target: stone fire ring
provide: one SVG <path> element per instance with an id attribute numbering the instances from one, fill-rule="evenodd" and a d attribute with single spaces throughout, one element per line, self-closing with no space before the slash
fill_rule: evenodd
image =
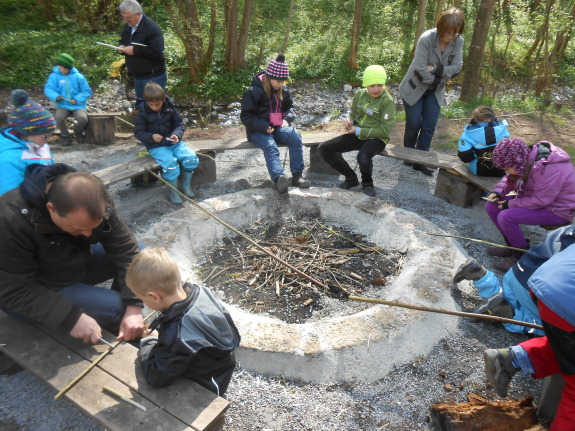
<path id="1" fill-rule="evenodd" d="M 428 353 L 439 340 L 456 330 L 459 317 L 380 305 L 375 305 L 359 313 L 298 324 L 289 324 L 267 315 L 256 315 L 227 304 L 242 337 L 241 345 L 235 354 L 242 368 L 264 374 L 270 374 L 298 381 L 315 383 L 356 382 L 374 382 L 384 377 L 394 365 L 408 362 Z M 377 198 L 368 198 L 364 194 L 339 189 L 315 188 L 300 190 L 291 188 L 287 198 L 270 189 L 254 189 L 205 200 L 201 205 L 241 232 L 256 220 L 303 215 L 317 215 L 326 222 L 365 235 L 365 239 L 387 249 L 398 249 L 407 253 L 401 273 L 385 286 L 383 299 L 451 310 L 459 309 L 451 295 L 453 271 L 467 258 L 461 248 L 450 238 L 430 235 L 426 233 L 443 233 L 439 228 L 416 214 L 391 205 Z M 166 247 L 182 269 L 183 278 L 198 283 L 194 268 L 202 265 L 202 258 L 226 236 L 236 236 L 233 232 L 188 202 L 183 208 L 174 212 L 152 227 L 142 239 L 146 244 Z"/>

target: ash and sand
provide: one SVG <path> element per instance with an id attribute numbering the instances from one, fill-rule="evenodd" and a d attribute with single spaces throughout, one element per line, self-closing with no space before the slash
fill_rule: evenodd
<path id="1" fill-rule="evenodd" d="M 227 394 L 231 405 L 226 417 L 225 430 L 426 430 L 434 429 L 429 414 L 430 405 L 441 402 L 463 402 L 471 392 L 493 399 L 499 399 L 484 378 L 482 352 L 486 349 L 516 344 L 527 337 L 508 333 L 499 325 L 486 322 L 472 323 L 462 317 L 446 335 L 432 346 L 430 352 L 392 366 L 386 377 L 374 383 L 320 384 L 298 383 L 281 376 L 272 377 L 260 375 L 240 369 L 234 375 Z M 416 214 L 430 222 L 447 234 L 500 242 L 500 236 L 485 214 L 482 202 L 468 209 L 456 207 L 434 197 L 435 176 L 427 177 L 390 158 L 376 157 L 374 175 L 378 199 Z M 53 390 L 23 371 L 11 376 L 0 376 L 0 430 L 50 431 L 55 430 L 101 430 L 101 427 L 64 400 L 53 401 Z M 143 237 L 152 225 L 179 208 L 167 203 L 165 189 L 158 183 L 143 187 L 134 187 L 127 181 L 112 186 L 110 192 L 121 214 L 138 237 Z M 196 191 L 198 201 L 260 186 L 268 179 L 260 150 L 234 150 L 217 156 L 218 182 L 199 187 Z M 142 149 L 133 142 L 124 142 L 111 147 L 75 146 L 66 151 L 55 153 L 55 159 L 83 170 L 95 171 L 132 158 Z M 455 301 L 462 311 L 471 311 L 480 302 L 469 282 L 463 282 L 456 286 L 449 286 Z M 511 385 L 509 396 L 515 400 L 531 394 L 538 400 L 540 383 L 518 374 Z M 488 268 L 493 268 L 494 260 L 485 254 L 485 245 L 457 239 L 461 248 Z M 333 176 L 310 175 L 313 186 L 328 188 L 339 181 Z M 538 243 L 546 233 L 537 227 L 530 227 L 525 230 L 532 243 Z M 388 366 L 373 357 L 365 369 Z M 355 165 L 352 154 L 349 159 L 351 166 Z"/>

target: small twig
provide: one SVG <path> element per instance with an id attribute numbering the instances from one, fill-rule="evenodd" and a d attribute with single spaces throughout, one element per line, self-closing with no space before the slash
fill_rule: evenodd
<path id="1" fill-rule="evenodd" d="M 107 386 L 103 386 L 102 389 L 105 392 L 107 392 L 115 396 L 124 401 L 129 403 L 142 410 L 145 412 L 147 411 L 147 408 L 141 404 L 131 399 L 124 396 L 118 392 Z"/>

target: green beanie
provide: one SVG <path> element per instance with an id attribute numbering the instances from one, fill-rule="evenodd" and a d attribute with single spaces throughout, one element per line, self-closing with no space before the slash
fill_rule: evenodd
<path id="1" fill-rule="evenodd" d="M 363 87 L 368 87 L 372 85 L 378 84 L 385 85 L 387 77 L 385 69 L 381 66 L 377 65 L 371 65 L 366 68 L 363 75 Z"/>
<path id="2" fill-rule="evenodd" d="M 63 53 L 58 56 L 56 60 L 56 64 L 64 67 L 68 69 L 72 68 L 74 64 L 74 58 L 70 55 L 66 53 Z"/>

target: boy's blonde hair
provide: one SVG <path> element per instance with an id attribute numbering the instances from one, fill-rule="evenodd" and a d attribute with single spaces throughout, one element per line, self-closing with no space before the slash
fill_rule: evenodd
<path id="1" fill-rule="evenodd" d="M 145 87 L 143 92 L 143 96 L 146 101 L 151 102 L 155 102 L 164 101 L 166 96 L 164 89 L 156 83 L 152 82 L 148 82 Z"/>
<path id="2" fill-rule="evenodd" d="M 166 250 L 158 247 L 150 247 L 144 249 L 134 258 L 127 271 L 126 276 L 126 282 L 130 289 L 135 293 L 144 294 L 151 291 L 161 292 L 168 295 L 175 293 L 177 288 L 181 286 L 181 277 L 180 272 L 175 262 Z"/>

